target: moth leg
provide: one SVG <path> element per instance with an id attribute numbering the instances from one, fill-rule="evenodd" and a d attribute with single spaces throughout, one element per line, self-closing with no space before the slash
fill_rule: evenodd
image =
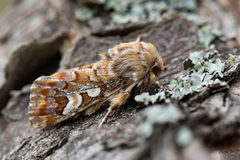
<path id="1" fill-rule="evenodd" d="M 121 105 L 122 105 L 127 101 L 130 96 L 130 93 L 119 93 L 121 94 L 114 95 L 110 101 L 111 101 L 110 106 L 108 109 L 108 111 L 104 118 L 102 120 L 100 124 L 98 125 L 101 126 L 102 126 L 104 122 L 105 122 L 112 111 L 117 109 L 121 107 Z"/>
<path id="2" fill-rule="evenodd" d="M 150 72 L 151 77 L 154 82 L 161 88 L 164 89 L 171 91 L 168 87 L 162 86 L 157 79 L 154 73 L 152 72 Z"/>
<path id="3" fill-rule="evenodd" d="M 108 107 L 108 112 L 102 120 L 100 124 L 98 125 L 101 126 L 102 126 L 104 122 L 105 122 L 112 111 L 113 110 L 111 106 L 109 109 Z"/>

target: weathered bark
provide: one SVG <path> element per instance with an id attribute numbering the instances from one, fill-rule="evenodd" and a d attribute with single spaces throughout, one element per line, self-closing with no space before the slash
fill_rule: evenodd
<path id="1" fill-rule="evenodd" d="M 6 159 L 80 159 L 109 159 L 113 160 L 122 159 L 130 160 L 135 159 L 145 160 L 152 159 L 177 160 L 188 159 L 210 160 L 229 159 L 238 159 L 240 155 L 237 151 L 239 146 L 240 108 L 239 74 L 240 70 L 240 49 L 237 41 L 229 40 L 225 42 L 218 40 L 213 41 L 220 54 L 216 55 L 223 61 L 229 61 L 225 68 L 223 80 L 228 81 L 230 86 L 215 89 L 208 87 L 203 91 L 189 95 L 181 100 L 173 100 L 169 103 L 159 102 L 144 109 L 132 99 L 120 109 L 111 115 L 102 127 L 97 127 L 107 111 L 103 109 L 92 116 L 79 115 L 54 126 L 40 130 L 33 128 L 28 121 L 29 84 L 18 91 L 11 91 L 32 80 L 28 78 L 33 72 L 37 72 L 42 63 L 58 57 L 59 50 L 67 36 L 77 33 L 71 47 L 67 51 L 62 58 L 58 71 L 93 63 L 99 60 L 98 54 L 117 44 L 124 42 L 134 41 L 138 35 L 142 35 L 142 41 L 154 44 L 162 57 L 167 69 L 158 78 L 161 84 L 167 85 L 169 80 L 188 73 L 183 67 L 182 63 L 188 57 L 191 52 L 198 50 L 206 50 L 198 44 L 198 26 L 192 21 L 187 20 L 174 12 L 166 13 L 160 22 L 137 22 L 133 24 L 89 30 L 83 24 L 79 24 L 73 19 L 74 4 L 69 1 L 47 1 L 33 2 L 29 7 L 38 6 L 38 9 L 34 8 L 30 17 L 22 17 L 26 22 L 21 23 L 29 23 L 38 16 L 46 23 L 41 24 L 36 30 L 28 30 L 28 34 L 22 33 L 23 39 L 11 37 L 20 29 L 13 27 L 4 35 L 0 30 L 0 40 L 7 46 L 6 52 L 9 52 L 12 47 L 20 44 L 20 48 L 16 52 L 17 58 L 13 56 L 8 63 L 5 71 L 6 77 L 1 89 L 0 100 L 1 104 L 8 102 L 8 106 L 2 105 L 2 114 L 0 118 L 0 155 Z M 9 18 L 3 18 L 1 22 L 8 26 L 20 22 L 13 22 L 19 18 L 15 15 L 9 23 L 5 23 Z M 29 4 L 27 0 L 12 8 L 7 14 L 11 15 L 16 6 L 21 10 L 25 3 Z M 156 93 L 159 89 L 154 85 L 149 89 L 151 94 Z M 44 64 L 53 72 L 56 66 Z M 55 12 L 55 17 L 48 19 L 51 11 Z M 51 28 L 48 34 L 44 34 L 44 28 Z M 198 11 L 202 13 L 209 8 L 203 7 Z M 10 91 L 11 97 L 10 101 L 6 99 Z M 234 56 L 230 61 L 230 53 Z M 38 73 L 35 77 L 40 75 L 43 71 Z M 204 7 L 205 0 L 201 3 Z M 45 75 L 51 73 L 45 71 Z M 45 13 L 48 15 L 46 20 Z"/>

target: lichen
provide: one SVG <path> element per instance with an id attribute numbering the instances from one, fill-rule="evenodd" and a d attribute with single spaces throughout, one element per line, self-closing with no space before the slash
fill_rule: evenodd
<path id="1" fill-rule="evenodd" d="M 194 0 L 166 0 L 168 1 L 164 1 L 173 8 L 176 9 L 184 9 L 190 11 L 194 11 L 196 9 L 197 5 L 196 1 Z"/>
<path id="2" fill-rule="evenodd" d="M 154 124 L 160 124 L 173 123 L 180 120 L 182 117 L 183 119 L 183 114 L 181 110 L 176 107 L 176 106 L 171 104 L 167 105 L 156 105 L 158 104 L 151 106 L 151 108 L 147 108 L 142 112 L 140 112 L 139 119 L 140 122 L 138 127 L 138 131 L 143 137 L 148 138 L 152 133 Z"/>
<path id="3" fill-rule="evenodd" d="M 198 36 L 200 45 L 201 45 L 207 48 L 214 48 L 213 44 L 212 43 L 214 39 L 218 38 L 223 41 L 225 41 L 224 35 L 223 37 L 222 34 L 219 30 L 215 29 L 214 29 L 209 25 L 204 25 L 204 26 L 199 28 L 198 32 Z"/>
<path id="4" fill-rule="evenodd" d="M 180 100 L 185 96 L 195 92 L 200 92 L 206 88 L 206 87 L 215 88 L 221 87 L 227 85 L 227 82 L 221 80 L 218 78 L 223 78 L 223 72 L 225 67 L 225 63 L 221 62 L 221 60 L 217 58 L 214 62 L 212 58 L 218 52 L 207 52 L 205 53 L 201 51 L 197 51 L 191 53 L 188 58 L 184 61 L 183 66 L 184 64 L 184 70 L 189 69 L 189 74 L 185 75 L 181 75 L 176 79 L 170 80 L 168 87 L 171 91 L 168 91 L 164 90 L 155 94 L 156 95 L 149 95 L 149 93 L 144 93 L 135 97 L 136 101 L 145 105 L 154 104 L 155 102 L 164 100 L 168 102 L 172 99 L 176 99 Z"/>
<path id="5" fill-rule="evenodd" d="M 95 7 L 86 7 L 84 6 L 82 7 L 77 10 L 76 9 L 75 16 L 76 18 L 82 21 L 86 21 L 90 19 L 94 16 L 97 11 L 97 8 Z"/>
<path id="6" fill-rule="evenodd" d="M 188 12 L 192 12 L 196 9 L 197 3 L 196 5 L 196 0 L 182 0 L 178 1 L 174 0 L 163 0 L 159 1 L 153 0 L 145 1 L 147 0 L 78 0 L 78 4 L 81 6 L 77 9 L 75 17 L 81 21 L 85 21 L 90 20 L 93 16 L 97 16 L 97 14 L 96 10 L 91 9 L 94 7 L 100 8 L 106 12 L 108 12 L 111 16 L 111 23 L 123 24 L 145 20 L 160 20 L 162 16 L 162 14 L 168 11 L 174 10 L 188 13 Z"/>
<path id="7" fill-rule="evenodd" d="M 179 127 L 176 133 L 176 135 L 175 139 L 176 143 L 179 147 L 184 147 L 186 146 L 193 141 L 194 138 L 193 135 L 192 131 L 187 127 L 186 126 L 182 126 L 180 127 Z"/>
<path id="8" fill-rule="evenodd" d="M 222 63 L 220 59 L 217 59 L 213 62 L 211 58 L 211 55 L 213 55 L 217 52 L 208 52 L 204 54 L 204 53 L 200 51 L 201 52 L 194 52 L 190 54 L 189 58 L 184 61 L 184 69 L 188 69 L 190 70 L 189 75 L 180 76 L 177 81 L 171 81 L 169 87 L 171 87 L 173 93 L 173 97 L 180 99 L 185 95 L 195 92 L 199 92 L 203 90 L 204 88 L 209 87 L 216 87 L 225 86 L 228 84 L 227 83 L 220 80 L 217 78 L 222 78 L 225 65 L 225 63 Z"/>
<path id="9" fill-rule="evenodd" d="M 150 101 L 152 105 L 153 104 L 160 98 L 160 100 L 167 98 L 166 97 L 164 92 L 158 92 L 157 94 L 153 95 L 149 95 L 149 92 L 145 92 L 140 95 L 138 95 L 134 97 L 135 101 L 142 103 L 145 105 L 151 104 L 150 103 Z"/>
<path id="10" fill-rule="evenodd" d="M 194 13 L 181 13 L 181 16 L 189 20 L 193 21 L 199 26 L 203 26 L 205 22 L 205 19 L 202 17 Z"/>

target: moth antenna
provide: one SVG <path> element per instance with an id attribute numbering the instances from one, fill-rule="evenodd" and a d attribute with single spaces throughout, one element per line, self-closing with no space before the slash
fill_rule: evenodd
<path id="1" fill-rule="evenodd" d="M 168 87 L 162 86 L 157 79 L 155 75 L 151 70 L 150 73 L 152 79 L 160 88 L 169 90 L 170 91 L 171 91 Z"/>
<path id="2" fill-rule="evenodd" d="M 106 57 L 107 56 L 106 53 L 100 53 L 99 55 L 103 57 Z"/>
<path id="3" fill-rule="evenodd" d="M 140 42 L 142 37 L 142 35 L 139 35 L 136 40 L 138 42 Z"/>
<path id="4" fill-rule="evenodd" d="M 110 57 L 106 54 L 108 53 L 103 53 L 99 54 L 102 58 L 104 60 L 108 60 Z"/>

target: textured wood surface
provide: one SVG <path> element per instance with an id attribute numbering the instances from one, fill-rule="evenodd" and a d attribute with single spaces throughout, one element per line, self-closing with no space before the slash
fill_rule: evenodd
<path id="1" fill-rule="evenodd" d="M 205 49 L 198 44 L 198 25 L 192 21 L 183 18 L 175 12 L 166 13 L 159 22 L 141 22 L 124 26 L 107 27 L 92 31 L 82 24 L 75 21 L 73 17 L 74 4 L 70 1 L 43 1 L 30 3 L 26 0 L 10 9 L 1 19 L 0 24 L 4 24 L 0 32 L 0 40 L 5 46 L 5 54 L 1 56 L 6 58 L 12 47 L 21 46 L 15 51 L 17 58 L 12 57 L 5 70 L 1 70 L 6 76 L 2 83 L 0 98 L 2 113 L 0 117 L 0 157 L 4 159 L 72 159 L 109 159 L 114 160 L 123 159 L 130 160 L 167 159 L 172 160 L 193 159 L 203 160 L 238 159 L 239 154 L 240 100 L 239 82 L 240 64 L 240 49 L 237 41 L 233 40 L 221 41 L 217 39 L 213 42 L 219 53 L 217 57 L 224 61 L 232 57 L 231 61 L 225 70 L 223 79 L 230 82 L 228 87 L 217 89 L 207 88 L 201 92 L 190 95 L 181 101 L 172 101 L 168 103 L 160 103 L 146 108 L 136 103 L 133 98 L 119 110 L 110 115 L 106 123 L 101 127 L 97 126 L 107 112 L 104 108 L 91 116 L 76 116 L 51 127 L 43 129 L 36 129 L 31 126 L 28 117 L 28 109 L 30 86 L 25 84 L 30 83 L 40 75 L 54 73 L 56 69 L 60 71 L 93 63 L 100 59 L 98 54 L 122 42 L 130 42 L 136 40 L 137 36 L 142 35 L 142 40 L 154 44 L 162 58 L 167 69 L 158 78 L 161 84 L 167 85 L 170 80 L 189 72 L 183 69 L 183 61 L 189 56 L 190 52 Z M 59 65 L 52 62 L 60 60 L 59 51 L 64 40 L 70 40 L 71 46 L 62 57 Z M 37 16 L 40 22 L 44 22 L 34 29 L 34 25 L 23 31 L 18 28 L 19 23 L 31 24 Z M 210 10 L 205 1 L 201 1 L 201 8 L 197 11 L 203 15 Z M 150 90 L 151 95 L 159 90 L 154 84 Z M 18 22 L 19 16 L 26 22 Z M 29 8 L 29 13 L 24 12 L 25 8 Z M 42 66 L 43 62 L 46 68 L 41 71 Z M 13 15 L 15 9 L 19 14 Z M 186 136 L 182 142 L 181 135 Z M 18 35 L 18 31 L 22 33 L 22 36 Z M 12 91 L 22 87 L 21 90 Z M 11 98 L 7 98 L 9 93 Z"/>

